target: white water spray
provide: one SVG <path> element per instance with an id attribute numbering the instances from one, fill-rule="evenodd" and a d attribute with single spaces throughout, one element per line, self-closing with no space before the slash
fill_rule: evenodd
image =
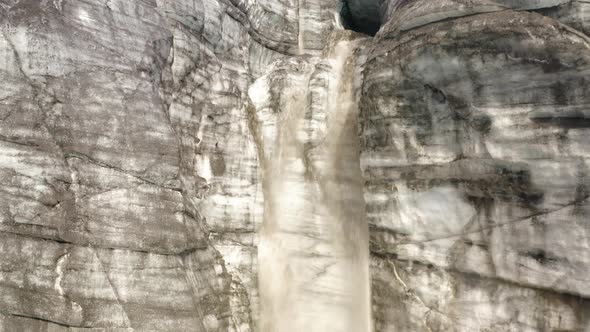
<path id="1" fill-rule="evenodd" d="M 260 323 L 262 332 L 370 332 L 370 322 L 368 228 L 366 223 L 362 188 L 363 184 L 359 163 L 359 145 L 357 131 L 357 109 L 354 87 L 355 66 L 352 55 L 355 47 L 355 41 L 341 40 L 331 47 L 327 60 L 321 62 L 329 64 L 326 96 L 321 107 L 310 108 L 309 73 L 304 84 L 293 84 L 282 91 L 283 107 L 277 120 L 275 140 L 266 140 L 264 144 L 273 144 L 273 153 L 264 159 L 265 199 L 265 220 L 260 234 L 259 253 L 259 283 L 261 302 L 261 314 Z"/>

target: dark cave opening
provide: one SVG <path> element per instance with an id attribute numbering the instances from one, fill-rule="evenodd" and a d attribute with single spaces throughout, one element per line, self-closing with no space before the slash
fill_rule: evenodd
<path id="1" fill-rule="evenodd" d="M 340 17 L 342 24 L 345 29 L 354 31 L 374 37 L 380 28 L 380 16 L 378 10 L 375 10 L 374 6 L 367 5 L 367 3 L 362 3 L 358 0 L 341 0 L 339 5 Z"/>

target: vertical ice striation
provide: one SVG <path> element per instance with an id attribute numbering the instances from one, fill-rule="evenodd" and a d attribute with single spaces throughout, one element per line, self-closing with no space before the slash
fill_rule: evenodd
<path id="1" fill-rule="evenodd" d="M 359 163 L 359 145 L 357 131 L 357 109 L 354 85 L 355 65 L 353 54 L 356 42 L 349 40 L 350 34 L 339 37 L 321 58 L 292 59 L 277 65 L 272 72 L 257 81 L 249 92 L 255 108 L 252 119 L 263 162 L 265 205 L 264 223 L 260 232 L 259 255 L 259 284 L 261 299 L 261 327 L 263 332 L 331 332 L 361 332 L 370 330 L 368 255 L 368 230 L 364 215 L 363 186 Z"/>

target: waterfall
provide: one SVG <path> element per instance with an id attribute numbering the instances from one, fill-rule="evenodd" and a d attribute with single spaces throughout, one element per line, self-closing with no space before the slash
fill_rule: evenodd
<path id="1" fill-rule="evenodd" d="M 260 138 L 265 152 L 263 166 L 264 178 L 265 214 L 259 242 L 259 284 L 261 303 L 261 332 L 370 332 L 370 320 L 368 230 L 365 215 L 359 156 L 359 142 L 357 132 L 357 109 L 354 86 L 355 60 L 353 53 L 356 43 L 341 37 L 335 41 L 323 59 L 297 81 L 293 80 L 281 90 L 281 108 L 275 124 L 274 135 L 269 139 Z M 310 106 L 314 84 L 323 82 L 324 88 L 314 92 L 323 97 L 323 102 Z M 324 70 L 324 79 L 314 78 L 318 71 Z"/>
<path id="2" fill-rule="evenodd" d="M 298 54 L 300 55 L 304 55 L 305 53 L 305 19 L 303 14 L 305 10 L 305 2 L 301 0 L 299 0 L 298 3 Z"/>

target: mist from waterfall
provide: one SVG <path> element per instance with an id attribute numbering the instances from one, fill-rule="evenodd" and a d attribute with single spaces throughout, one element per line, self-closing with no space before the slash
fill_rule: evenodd
<path id="1" fill-rule="evenodd" d="M 276 121 L 275 138 L 264 143 L 273 145 L 263 163 L 265 210 L 264 223 L 260 231 L 259 254 L 259 284 L 261 304 L 260 326 L 262 332 L 370 332 L 369 256 L 368 228 L 366 224 L 359 156 L 359 141 L 357 133 L 357 109 L 354 84 L 356 63 L 353 55 L 356 42 L 348 40 L 351 35 L 341 31 L 339 35 L 312 70 L 302 75 L 299 81 L 294 80 L 281 91 L 282 107 Z M 311 86 L 325 84 L 319 91 Z M 318 71 L 324 71 L 321 79 L 316 78 Z M 312 99 L 322 99 L 321 103 L 311 103 Z"/>

